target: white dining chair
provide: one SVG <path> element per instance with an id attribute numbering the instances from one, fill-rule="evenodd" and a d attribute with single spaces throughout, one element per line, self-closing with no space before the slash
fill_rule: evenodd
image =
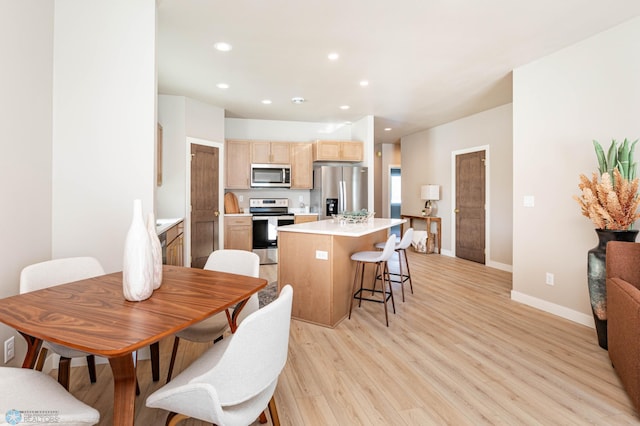
<path id="1" fill-rule="evenodd" d="M 46 424 L 68 426 L 96 425 L 100 419 L 100 412 L 78 400 L 51 377 L 41 372 L 29 369 L 10 367 L 0 367 L 0 424 L 25 425 Z"/>
<path id="2" fill-rule="evenodd" d="M 149 396 L 145 402 L 148 407 L 170 411 L 166 424 L 173 425 L 186 418 L 190 417 L 221 426 L 230 425 L 248 425 L 255 421 L 268 406 L 273 425 L 279 425 L 276 405 L 273 397 L 279 376 L 287 361 L 293 290 L 290 285 L 285 285 L 276 300 L 246 317 L 234 334 L 208 349 L 205 353 L 172 380 Z"/>
<path id="3" fill-rule="evenodd" d="M 20 294 L 25 293 L 101 275 L 106 273 L 98 260 L 92 257 L 73 257 L 50 260 L 30 265 L 21 270 L 20 281 Z M 61 355 L 58 367 L 58 381 L 65 389 L 69 388 L 70 364 L 71 358 L 86 357 L 91 383 L 96 383 L 95 360 L 94 355 L 57 344 L 44 341 L 40 352 L 36 369 L 41 372 L 48 350 Z"/>
<path id="4" fill-rule="evenodd" d="M 228 249 L 215 250 L 210 254 L 205 264 L 204 269 L 254 277 L 259 277 L 260 257 L 251 251 Z M 190 341 L 202 343 L 219 341 L 228 329 L 229 325 L 226 314 L 222 312 L 176 333 L 167 377 L 168 383 L 171 379 L 180 339 L 185 339 Z M 258 294 L 253 294 L 236 319 L 238 324 L 251 313 L 256 311 L 259 306 Z"/>

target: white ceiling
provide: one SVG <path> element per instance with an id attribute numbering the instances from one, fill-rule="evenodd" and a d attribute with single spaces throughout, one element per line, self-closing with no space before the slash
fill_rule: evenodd
<path id="1" fill-rule="evenodd" d="M 375 142 L 398 142 L 400 137 L 510 102 L 512 98 L 511 70 L 639 15 L 640 0 L 271 0 L 158 0 L 158 81 L 160 93 L 186 96 L 223 108 L 227 117 L 336 123 L 358 120 L 367 115 L 375 116 Z M 234 46 L 231 52 L 224 53 L 214 50 L 213 43 L 224 40 Z M 298 105 L 291 102 L 293 96 L 302 96 L 308 101 Z M 339 60 L 332 62 L 326 58 L 330 52 L 340 53 Z M 215 86 L 221 81 L 230 85 L 225 91 Z M 364 79 L 369 80 L 369 87 L 360 87 L 359 82 Z M 273 100 L 271 106 L 260 103 L 265 98 Z M 349 110 L 340 110 L 340 105 L 351 105 Z"/>

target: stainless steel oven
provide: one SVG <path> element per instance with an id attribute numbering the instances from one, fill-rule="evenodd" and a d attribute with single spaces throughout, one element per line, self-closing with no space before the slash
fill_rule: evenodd
<path id="1" fill-rule="evenodd" d="M 250 201 L 250 207 L 249 211 L 253 216 L 253 251 L 259 255 L 261 259 L 261 264 L 270 264 L 277 263 L 277 227 L 282 226 L 289 225 L 294 223 L 294 216 L 288 212 L 288 204 L 289 200 L 280 198 L 274 199 L 252 199 Z"/>

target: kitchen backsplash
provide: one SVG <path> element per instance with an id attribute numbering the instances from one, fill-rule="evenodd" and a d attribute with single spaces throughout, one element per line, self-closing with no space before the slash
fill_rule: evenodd
<path id="1" fill-rule="evenodd" d="M 241 210 L 246 208 L 248 212 L 250 198 L 285 198 L 289 199 L 289 204 L 291 212 L 298 213 L 302 213 L 305 207 L 309 207 L 310 197 L 310 190 L 272 189 L 267 188 L 263 189 L 258 189 L 254 188 L 249 190 L 228 190 L 224 192 L 233 192 L 236 196 L 238 200 L 238 205 Z"/>

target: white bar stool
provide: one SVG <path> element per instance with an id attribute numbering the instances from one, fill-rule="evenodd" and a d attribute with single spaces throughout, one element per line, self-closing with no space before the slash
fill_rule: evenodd
<path id="1" fill-rule="evenodd" d="M 398 254 L 399 268 L 399 274 L 394 273 L 390 273 L 390 275 L 399 277 L 396 279 L 391 279 L 392 282 L 400 283 L 402 292 L 402 301 L 405 302 L 404 288 L 404 284 L 408 279 L 412 295 L 413 291 L 412 283 L 406 250 L 411 244 L 413 236 L 413 228 L 408 228 L 400 242 L 396 243 L 395 250 Z M 375 245 L 375 248 L 384 249 L 386 242 L 380 242 Z M 406 274 L 403 273 L 403 262 L 406 267 Z M 404 256 L 404 262 L 402 261 Z"/>
<path id="2" fill-rule="evenodd" d="M 362 300 L 384 303 L 386 325 L 389 326 L 387 304 L 387 300 L 391 298 L 394 314 L 395 312 L 395 305 L 387 263 L 393 254 L 396 243 L 396 237 L 393 233 L 388 239 L 382 251 L 367 251 L 357 252 L 352 255 L 351 260 L 357 261 L 352 291 L 353 295 L 350 306 L 349 313 L 349 319 L 350 319 L 354 301 L 356 299 L 360 300 L 358 305 L 360 308 Z M 367 263 L 376 265 L 374 284 L 373 289 L 364 289 L 363 285 L 365 266 Z M 372 295 L 377 292 L 382 294 L 382 300 L 365 297 L 362 295 L 363 291 L 371 291 Z M 381 279 L 382 285 L 382 290 L 375 290 L 377 279 Z M 359 271 L 360 273 L 360 287 L 357 291 L 357 284 Z M 388 284 L 388 292 L 387 289 L 387 282 Z"/>

